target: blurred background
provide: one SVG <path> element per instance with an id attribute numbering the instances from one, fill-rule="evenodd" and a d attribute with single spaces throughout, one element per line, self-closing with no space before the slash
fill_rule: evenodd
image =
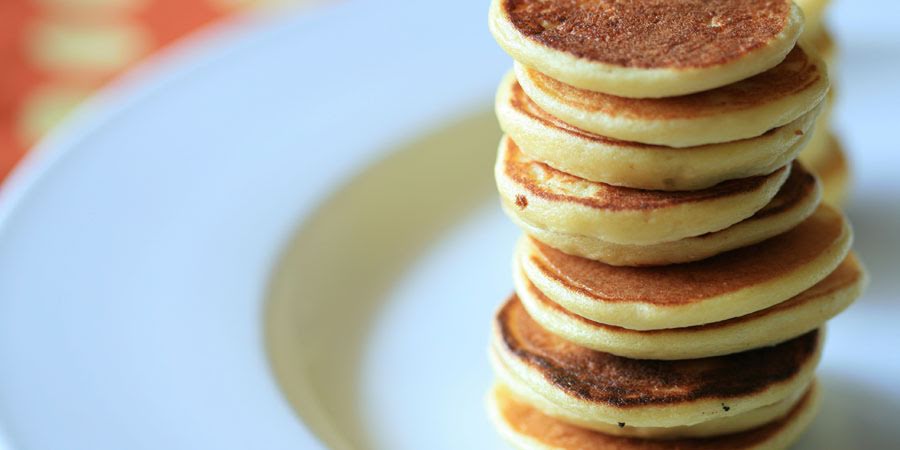
<path id="1" fill-rule="evenodd" d="M 231 16 L 312 4 L 314 0 L 1 0 L 0 5 L 0 138 L 0 181 L 4 178 L 22 156 L 44 135 L 101 86 L 153 53 L 210 24 Z"/>

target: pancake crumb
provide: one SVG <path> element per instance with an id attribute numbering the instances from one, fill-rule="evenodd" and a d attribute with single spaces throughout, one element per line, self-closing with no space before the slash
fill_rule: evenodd
<path id="1" fill-rule="evenodd" d="M 523 195 L 518 195 L 517 194 L 515 203 L 520 209 L 524 209 L 528 207 L 528 202 L 527 198 Z"/>

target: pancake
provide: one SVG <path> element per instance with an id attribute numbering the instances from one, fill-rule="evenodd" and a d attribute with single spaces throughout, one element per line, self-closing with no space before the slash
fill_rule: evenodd
<path id="1" fill-rule="evenodd" d="M 801 159 L 809 162 L 811 169 L 820 177 L 823 187 L 823 200 L 830 204 L 838 206 L 844 203 L 849 193 L 850 181 L 850 172 L 849 163 L 845 152 L 840 142 L 832 133 L 826 131 L 821 148 L 812 148 L 801 154 Z"/>
<path id="2" fill-rule="evenodd" d="M 821 178 L 824 187 L 823 200 L 828 203 L 833 205 L 840 206 L 844 204 L 850 192 L 851 175 L 849 166 L 845 151 L 841 147 L 839 142 L 834 141 L 833 152 L 833 158 L 829 160 L 829 163 L 817 169 L 818 173 Z"/>
<path id="3" fill-rule="evenodd" d="M 799 158 L 804 164 L 808 164 L 810 168 L 822 165 L 831 158 L 833 143 L 835 139 L 829 123 L 818 120 L 810 137 L 809 142 L 803 149 Z M 825 108 L 827 110 L 832 108 Z"/>
<path id="4" fill-rule="evenodd" d="M 696 261 L 738 248 L 752 245 L 790 230 L 808 217 L 816 208 L 820 201 L 822 188 L 816 178 L 801 165 L 796 165 L 787 180 L 768 204 L 749 218 L 720 231 L 663 243 L 647 245 L 637 245 L 617 244 L 586 236 L 556 232 L 537 227 L 519 217 L 515 210 L 516 206 L 503 202 L 503 207 L 507 214 L 525 233 L 543 243 L 571 255 L 578 256 L 617 266 L 640 266 L 663 265 Z"/>
<path id="5" fill-rule="evenodd" d="M 838 48 L 830 32 L 824 27 L 820 27 L 812 33 L 804 33 L 801 40 L 805 48 L 813 49 L 819 57 L 824 60 L 827 66 L 832 72 L 837 58 Z"/>
<path id="6" fill-rule="evenodd" d="M 828 152 L 829 142 L 832 138 L 831 120 L 833 115 L 836 95 L 831 90 L 823 103 L 822 112 L 816 119 L 807 143 L 801 152 L 804 160 L 812 164 L 816 164 L 815 159 L 820 158 L 824 160 Z"/>
<path id="7" fill-rule="evenodd" d="M 595 322 L 568 311 L 551 300 L 529 281 L 520 268 L 516 268 L 514 275 L 518 300 L 514 297 L 511 302 L 520 301 L 531 317 L 548 331 L 580 346 L 629 358 L 672 360 L 718 356 L 776 344 L 799 336 L 819 327 L 845 309 L 861 295 L 868 278 L 855 255 L 850 254 L 836 270 L 814 286 L 786 301 L 745 316 L 699 326 L 659 330 L 637 331 Z"/>
<path id="8" fill-rule="evenodd" d="M 696 437 L 707 437 L 740 432 L 760 426 L 777 419 L 788 413 L 801 398 L 806 389 L 805 385 L 778 402 L 731 416 L 720 417 L 691 425 L 660 427 L 642 427 L 623 423 L 609 423 L 589 417 L 583 417 L 574 412 L 561 408 L 534 390 L 503 366 L 495 352 L 491 351 L 489 355 L 497 376 L 497 382 L 506 387 L 519 399 L 531 405 L 546 414 L 570 424 L 611 435 L 652 439 L 670 439 Z"/>
<path id="9" fill-rule="evenodd" d="M 807 141 L 818 111 L 814 109 L 789 124 L 769 131 L 758 137 L 723 143 L 681 149 L 616 140 L 574 128 L 545 112 L 526 95 L 511 72 L 504 79 L 498 91 L 496 102 L 496 111 L 502 128 L 529 157 L 543 162 L 559 170 L 586 179 L 624 187 L 658 190 L 694 190 L 708 188 L 723 181 L 767 174 L 789 163 L 796 157 Z"/>
<path id="10" fill-rule="evenodd" d="M 825 149 L 828 137 L 831 133 L 831 121 L 834 110 L 835 99 L 836 93 L 831 89 L 820 107 L 821 112 L 816 118 L 814 126 L 812 129 L 807 142 L 800 154 L 812 155 Z"/>
<path id="11" fill-rule="evenodd" d="M 527 403 L 516 398 L 505 386 L 499 385 L 494 386 L 488 396 L 487 406 L 491 419 L 501 434 L 513 447 L 524 450 L 719 450 L 782 450 L 790 447 L 810 424 L 818 411 L 820 400 L 819 388 L 814 383 L 796 405 L 785 416 L 764 426 L 743 432 L 710 438 L 666 440 L 648 440 L 615 436 L 578 427 L 548 416 Z"/>
<path id="12" fill-rule="evenodd" d="M 767 175 L 727 181 L 707 189 L 694 191 L 663 191 L 641 190 L 588 181 L 557 170 L 543 163 L 529 159 L 510 138 L 504 137 L 501 142 L 495 169 L 496 182 L 503 201 L 516 206 L 513 210 L 522 220 L 548 230 L 593 237 L 618 244 L 646 245 L 677 240 L 724 229 L 753 215 L 771 201 L 791 173 L 789 165 Z"/>
<path id="13" fill-rule="evenodd" d="M 516 258 L 530 280 L 548 297 L 566 309 L 593 321 L 635 330 L 678 328 L 717 322 L 746 315 L 778 304 L 810 288 L 831 273 L 847 255 L 852 241 L 852 232 L 842 212 L 823 204 L 808 218 L 792 230 L 757 244 L 691 263 L 653 267 L 618 267 L 566 254 L 530 238 L 521 239 L 516 251 Z"/>
<path id="14" fill-rule="evenodd" d="M 804 24 L 803 35 L 815 34 L 821 31 L 824 25 L 824 15 L 827 7 L 830 3 L 830 0 L 795 0 L 795 2 L 802 11 L 805 19 Z"/>
<path id="15" fill-rule="evenodd" d="M 515 59 L 574 86 L 625 97 L 663 97 L 687 94 L 719 87 L 760 73 L 778 64 L 794 45 L 800 34 L 803 20 L 799 9 L 789 1 L 741 0 L 734 1 L 642 0 L 623 2 L 612 1 L 494 0 L 489 12 L 489 27 L 500 46 Z"/>
<path id="16" fill-rule="evenodd" d="M 798 46 L 777 66 L 758 75 L 716 89 L 683 96 L 654 99 L 632 99 L 579 89 L 518 63 L 515 67 L 516 76 L 522 88 L 532 100 L 548 113 L 577 128 L 615 139 L 676 147 L 688 147 L 739 140 L 759 136 L 770 130 L 791 123 L 816 107 L 825 96 L 829 86 L 828 75 L 823 62 Z"/>
<path id="17" fill-rule="evenodd" d="M 508 302 L 497 313 L 491 347 L 494 369 L 499 379 L 518 382 L 546 401 L 536 405 L 546 414 L 586 423 L 597 423 L 638 427 L 679 427 L 695 425 L 712 420 L 731 418 L 786 400 L 809 385 L 821 353 L 824 332 L 814 331 L 777 345 L 718 357 L 673 361 L 630 359 L 588 349 L 569 342 L 547 331 L 531 318 L 520 302 Z"/>

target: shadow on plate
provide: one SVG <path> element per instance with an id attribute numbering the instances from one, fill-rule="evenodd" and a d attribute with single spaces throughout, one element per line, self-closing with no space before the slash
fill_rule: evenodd
<path id="1" fill-rule="evenodd" d="M 494 195 L 492 169 L 500 134 L 492 111 L 484 111 L 400 148 L 356 176 L 323 203 L 298 230 L 292 242 L 288 244 L 271 282 L 266 314 L 267 346 L 274 373 L 286 397 L 309 428 L 331 449 L 367 448 L 371 432 L 358 413 L 360 365 L 373 316 L 384 301 L 392 283 L 429 243 Z"/>

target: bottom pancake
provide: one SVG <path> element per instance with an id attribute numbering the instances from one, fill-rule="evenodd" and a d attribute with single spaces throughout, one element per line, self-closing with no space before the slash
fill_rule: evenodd
<path id="1" fill-rule="evenodd" d="M 745 431 L 760 426 L 784 416 L 790 411 L 808 389 L 808 385 L 803 385 L 783 400 L 735 415 L 716 418 L 692 425 L 660 427 L 635 426 L 626 422 L 608 423 L 583 417 L 562 408 L 533 390 L 502 364 L 495 352 L 490 352 L 490 359 L 498 382 L 508 388 L 518 398 L 528 403 L 546 415 L 580 427 L 616 436 L 645 438 L 650 439 L 667 439 L 708 437 Z"/>
<path id="2" fill-rule="evenodd" d="M 630 358 L 675 360 L 723 355 L 776 344 L 818 328 L 845 309 L 860 296 L 868 278 L 864 269 L 852 252 L 836 270 L 814 286 L 786 301 L 751 314 L 724 321 L 690 327 L 640 331 L 599 323 L 570 312 L 547 297 L 529 280 L 517 263 L 514 269 L 514 279 L 518 298 L 510 301 L 520 301 L 532 318 L 547 330 L 569 341 L 588 348 Z"/>
<path id="3" fill-rule="evenodd" d="M 849 191 L 850 177 L 849 163 L 845 152 L 839 140 L 831 132 L 825 131 L 815 131 L 816 135 L 806 150 L 801 154 L 800 158 L 808 168 L 819 176 L 823 187 L 823 200 L 833 205 L 840 206 L 845 201 Z M 820 132 L 824 135 L 819 137 Z"/>
<path id="4" fill-rule="evenodd" d="M 797 404 L 783 417 L 760 427 L 748 431 L 709 438 L 694 438 L 670 440 L 651 440 L 615 436 L 581 428 L 547 416 L 528 404 L 518 399 L 504 386 L 498 385 L 493 388 L 488 397 L 488 407 L 491 418 L 503 437 L 516 448 L 527 450 L 719 450 L 778 450 L 787 448 L 797 439 L 813 420 L 818 409 L 819 399 L 818 389 L 814 383 Z"/>

